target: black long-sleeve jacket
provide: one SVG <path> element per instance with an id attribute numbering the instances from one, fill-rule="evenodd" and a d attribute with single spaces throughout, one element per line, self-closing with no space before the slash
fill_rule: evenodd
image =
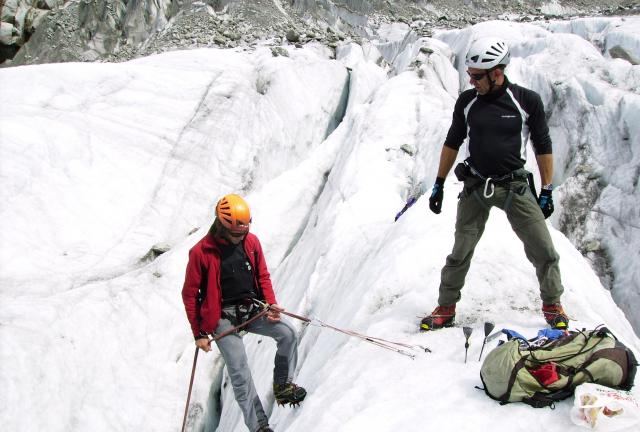
<path id="1" fill-rule="evenodd" d="M 530 137 L 536 155 L 552 154 L 552 146 L 541 97 L 535 92 L 509 82 L 505 77 L 505 84 L 499 89 L 485 95 L 478 95 L 475 89 L 466 90 L 459 97 L 455 105 L 452 123 L 447 135 L 444 145 L 458 151 L 467 136 L 469 140 L 468 150 L 471 163 L 482 175 L 494 177 L 503 175 L 523 167 L 526 161 L 526 146 Z"/>

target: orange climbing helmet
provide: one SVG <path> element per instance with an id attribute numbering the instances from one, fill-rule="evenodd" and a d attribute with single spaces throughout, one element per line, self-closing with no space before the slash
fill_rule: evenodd
<path id="1" fill-rule="evenodd" d="M 251 216 L 249 206 L 243 198 L 235 194 L 229 194 L 222 197 L 218 202 L 216 206 L 216 216 L 226 229 L 235 234 L 246 234 L 249 230 L 249 226 L 251 222 Z"/>

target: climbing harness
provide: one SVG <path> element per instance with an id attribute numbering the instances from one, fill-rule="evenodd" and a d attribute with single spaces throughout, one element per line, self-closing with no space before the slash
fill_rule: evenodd
<path id="1" fill-rule="evenodd" d="M 527 181 L 535 198 L 535 188 L 531 186 L 533 179 L 533 175 L 524 169 L 519 169 L 498 177 L 485 176 L 473 167 L 469 161 L 465 160 L 456 167 L 456 175 L 459 180 L 463 181 L 470 177 L 475 178 L 477 182 L 475 185 L 469 187 L 469 194 L 473 196 L 481 205 L 488 209 L 490 207 L 482 198 L 478 190 L 479 186 L 484 183 L 482 195 L 486 200 L 494 196 L 496 185 L 504 185 L 508 187 L 508 193 L 502 208 L 506 212 L 511 204 L 515 194 L 523 195 L 527 192 L 527 187 L 522 185 L 511 186 L 511 181 L 522 180 Z"/>
<path id="2" fill-rule="evenodd" d="M 495 189 L 495 184 L 505 183 L 516 179 L 522 176 L 517 175 L 515 171 L 499 177 L 484 176 L 478 171 L 466 160 L 463 163 L 467 166 L 472 174 L 479 179 L 484 180 L 484 189 L 483 194 L 486 199 L 490 198 L 494 195 Z"/>

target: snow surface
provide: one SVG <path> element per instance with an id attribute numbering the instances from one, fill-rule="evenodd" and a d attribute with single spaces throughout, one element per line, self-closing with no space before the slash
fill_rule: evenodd
<path id="1" fill-rule="evenodd" d="M 478 390 L 482 328 L 485 321 L 532 336 L 544 325 L 537 281 L 521 245 L 502 213 L 494 210 L 475 255 L 458 310 L 458 324 L 474 326 L 468 364 L 464 364 L 464 338 L 459 327 L 423 334 L 416 331 L 419 319 L 435 307 L 440 270 L 452 246 L 458 183 L 452 175 L 447 181 L 442 215 L 430 213 L 427 199 L 421 199 L 395 224 L 393 218 L 411 192 L 432 183 L 457 92 L 467 86 L 459 59 L 473 35 L 500 34 L 514 44 L 514 61 L 508 72 L 511 79 L 540 91 L 546 103 L 554 104 L 550 86 L 561 73 L 568 86 L 584 92 L 554 114 L 552 132 L 561 159 L 571 150 L 562 147 L 577 113 L 617 103 L 630 129 L 640 125 L 638 96 L 620 72 L 621 89 L 604 88 L 590 60 L 623 68 L 578 36 L 555 34 L 535 25 L 495 22 L 412 42 L 395 29 L 397 53 L 385 61 L 379 48 L 389 43 L 343 47 L 334 61 L 320 45 L 290 50 L 290 57 L 273 57 L 267 48 L 252 53 L 211 49 L 169 53 L 120 64 L 59 64 L 0 69 L 0 376 L 0 423 L 6 431 L 178 431 L 181 425 L 194 347 L 180 296 L 188 249 L 206 233 L 217 197 L 229 192 L 243 193 L 252 207 L 254 231 L 263 243 L 279 302 L 293 312 L 318 318 L 330 324 L 397 341 L 428 346 L 434 352 L 411 359 L 326 329 L 294 323 L 300 334 L 300 359 L 297 379 L 310 393 L 300 409 L 277 408 L 270 392 L 274 343 L 252 334 L 244 337 L 256 385 L 276 431 L 420 431 L 425 430 L 564 431 L 581 430 L 569 421 L 570 400 L 557 404 L 556 410 L 536 410 L 521 404 L 501 406 Z M 640 339 L 580 253 L 550 224 L 553 239 L 559 253 L 565 289 L 563 303 L 579 329 L 605 323 L 624 342 L 640 353 Z M 226 377 L 220 375 L 222 361 L 216 350 L 199 356 L 188 431 L 213 430 L 219 418 L 218 431 L 246 431 Z M 617 171 L 606 174 L 629 180 L 623 161 L 637 164 L 637 132 Z M 139 259 L 159 241 L 173 248 L 150 263 Z M 611 198 L 622 208 L 638 209 L 625 203 L 638 195 L 638 186 Z M 624 230 L 619 239 L 638 245 L 638 232 Z M 637 249 L 627 249 L 623 262 L 637 266 Z M 602 140 L 614 129 L 584 131 Z M 557 163 L 557 184 L 563 184 L 563 163 Z M 214 400 L 221 391 L 221 413 Z"/>

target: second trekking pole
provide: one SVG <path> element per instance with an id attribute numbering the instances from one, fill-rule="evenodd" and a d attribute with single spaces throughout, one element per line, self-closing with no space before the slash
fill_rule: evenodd
<path id="1" fill-rule="evenodd" d="M 199 349 L 201 348 L 196 347 L 191 375 L 187 399 L 185 407 L 184 417 L 181 431 L 184 432 L 185 430 L 190 399 L 192 391 L 193 384 Z"/>
<path id="2" fill-rule="evenodd" d="M 495 326 L 492 322 L 485 322 L 484 327 L 484 332 L 485 336 L 484 338 L 482 347 L 478 361 L 480 361 L 482 356 L 485 345 L 487 341 L 487 337 L 490 335 L 493 330 Z"/>
<path id="3" fill-rule="evenodd" d="M 469 343 L 469 339 L 472 333 L 473 329 L 474 328 L 468 327 L 463 327 L 463 331 L 465 338 L 465 364 L 467 361 L 467 357 L 468 349 L 470 345 Z"/>

